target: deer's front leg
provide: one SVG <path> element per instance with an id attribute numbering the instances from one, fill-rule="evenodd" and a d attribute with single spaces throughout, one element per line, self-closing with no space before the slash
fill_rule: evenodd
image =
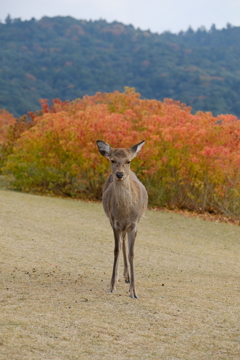
<path id="1" fill-rule="evenodd" d="M 116 287 L 118 279 L 119 258 L 119 255 L 121 247 L 121 240 L 122 240 L 120 231 L 113 228 L 115 244 L 114 251 L 114 258 L 113 269 L 110 287 L 110 292 L 114 292 L 116 289 Z"/>
<path id="2" fill-rule="evenodd" d="M 137 233 L 137 227 L 135 227 L 129 232 L 128 237 L 129 255 L 130 273 L 130 297 L 133 298 L 137 298 L 136 290 L 135 287 L 134 268 L 134 248 L 135 240 Z"/>
<path id="3" fill-rule="evenodd" d="M 125 242 L 126 238 L 126 233 L 124 233 L 123 238 L 123 242 L 122 246 L 123 248 L 123 252 L 124 268 L 124 273 L 123 273 L 125 280 L 126 283 L 130 283 L 130 278 L 128 268 L 127 256 L 126 251 L 126 246 Z"/>

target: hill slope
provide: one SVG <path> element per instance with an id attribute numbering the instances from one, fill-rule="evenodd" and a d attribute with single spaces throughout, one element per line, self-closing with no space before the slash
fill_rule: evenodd
<path id="1" fill-rule="evenodd" d="M 59 17 L 51 18 L 45 17 L 38 21 L 32 20 L 23 22 L 19 19 L 11 20 L 9 17 L 5 24 L 0 24 L 0 106 L 19 116 L 28 111 L 38 109 L 40 98 L 71 100 L 86 94 L 93 95 L 96 91 L 109 92 L 116 90 L 122 91 L 125 86 L 134 87 L 141 93 L 144 98 L 155 98 L 159 100 L 170 98 L 184 102 L 193 107 L 193 111 L 211 111 L 216 115 L 222 113 L 230 113 L 240 116 L 240 101 L 239 97 L 240 83 L 240 27 L 233 27 L 229 25 L 227 29 L 218 30 L 213 26 L 211 30 L 200 29 L 195 32 L 190 29 L 177 35 L 169 33 L 155 34 L 116 22 L 110 24 L 103 20 L 93 22 L 75 19 L 70 17 Z"/>
<path id="2" fill-rule="evenodd" d="M 136 245 L 135 262 L 137 287 L 139 298 L 134 300 L 129 297 L 128 288 L 121 275 L 116 294 L 108 294 L 113 258 L 113 237 L 111 228 L 100 204 L 79 202 L 70 200 L 36 196 L 0 190 L 0 235 L 1 257 L 0 265 L 1 279 L 1 310 L 0 314 L 1 332 L 1 360 L 85 359 L 117 359 L 183 359 L 220 360 L 239 359 L 240 346 L 239 341 L 239 283 L 240 227 L 201 220 L 164 212 L 148 211 L 140 224 Z M 121 258 L 120 271 L 122 276 L 123 266 Z"/>

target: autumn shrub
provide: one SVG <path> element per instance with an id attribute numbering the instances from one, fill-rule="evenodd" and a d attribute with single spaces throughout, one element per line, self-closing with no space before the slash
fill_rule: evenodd
<path id="1" fill-rule="evenodd" d="M 39 191 L 90 199 L 101 198 L 101 189 L 109 170 L 109 162 L 98 153 L 95 140 L 104 140 L 114 147 L 126 147 L 145 139 L 146 143 L 138 157 L 132 162 L 132 167 L 147 187 L 150 205 L 184 208 L 199 211 L 219 212 L 234 215 L 240 215 L 240 178 L 239 174 L 240 156 L 240 127 L 238 119 L 231 115 L 222 115 L 214 118 L 211 113 L 198 113 L 193 115 L 190 108 L 183 104 L 169 99 L 162 102 L 154 100 L 144 100 L 132 89 L 127 88 L 124 93 L 98 93 L 94 96 L 86 96 L 71 102 L 63 102 L 56 100 L 51 108 L 46 101 L 42 102 L 43 111 L 41 116 L 34 117 L 34 126 L 23 132 L 15 144 L 5 164 L 5 172 L 14 176 L 14 187 L 27 191 Z"/>
<path id="2" fill-rule="evenodd" d="M 10 128 L 16 123 L 16 120 L 13 115 L 4 109 L 0 109 L 0 172 L 1 174 L 1 169 L 4 163 L 5 158 L 5 153 L 6 144 L 9 132 L 10 132 Z"/>
<path id="3" fill-rule="evenodd" d="M 29 113 L 30 116 L 24 115 L 17 119 L 11 114 L 5 110 L 1 110 L 0 113 L 0 174 L 3 167 L 9 155 L 12 154 L 15 145 L 17 141 L 20 137 L 22 133 L 34 126 L 34 119 L 36 115 L 32 113 Z"/>

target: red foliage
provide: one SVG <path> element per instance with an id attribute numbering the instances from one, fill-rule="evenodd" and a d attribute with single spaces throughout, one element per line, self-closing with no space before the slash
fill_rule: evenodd
<path id="1" fill-rule="evenodd" d="M 14 125 L 16 122 L 16 120 L 12 114 L 7 111 L 3 109 L 0 109 L 0 145 L 3 145 L 7 138 L 10 126 Z"/>
<path id="2" fill-rule="evenodd" d="M 232 115 L 221 115 L 214 118 L 211 113 L 199 113 L 192 115 L 190 107 L 168 98 L 163 102 L 152 100 L 141 100 L 139 94 L 127 87 L 124 93 L 98 93 L 94 96 L 87 96 L 69 103 L 56 99 L 51 107 L 46 100 L 41 100 L 42 108 L 42 116 L 36 116 L 30 113 L 34 126 L 23 132 L 6 164 L 6 171 L 15 175 L 17 187 L 24 188 L 46 190 L 81 197 L 100 197 L 102 184 L 109 169 L 109 164 L 97 151 L 96 140 L 101 139 L 108 142 L 113 147 L 130 146 L 139 141 L 146 139 L 146 143 L 139 156 L 133 162 L 134 169 L 145 183 L 149 192 L 151 205 L 185 208 L 200 211 L 218 211 L 228 213 L 240 214 L 240 175 L 239 171 L 240 159 L 240 121 Z"/>

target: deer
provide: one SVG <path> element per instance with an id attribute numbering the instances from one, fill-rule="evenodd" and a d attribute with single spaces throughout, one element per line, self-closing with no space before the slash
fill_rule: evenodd
<path id="1" fill-rule="evenodd" d="M 102 198 L 102 204 L 105 212 L 110 222 L 113 231 L 115 244 L 114 249 L 114 258 L 112 275 L 110 285 L 110 292 L 115 292 L 119 277 L 119 258 L 120 250 L 123 249 L 124 273 L 125 282 L 130 284 L 129 290 L 131 298 L 137 298 L 134 273 L 134 247 L 139 221 L 143 216 L 147 208 L 148 202 L 148 195 L 145 186 L 139 180 L 134 172 L 130 170 L 130 164 L 133 158 L 138 154 L 145 142 L 146 141 L 142 141 L 129 148 L 113 148 L 107 143 L 101 140 L 97 140 L 97 146 L 101 154 L 111 162 L 111 173 L 104 184 Z M 128 260 L 126 251 L 126 238 L 128 238 Z M 128 262 L 130 266 L 130 273 L 129 275 Z"/>

